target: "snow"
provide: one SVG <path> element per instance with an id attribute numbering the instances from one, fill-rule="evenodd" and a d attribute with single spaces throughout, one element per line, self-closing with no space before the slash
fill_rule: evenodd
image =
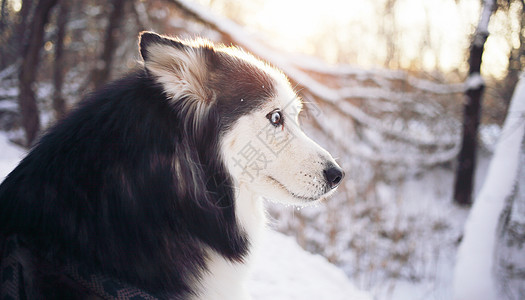
<path id="1" fill-rule="evenodd" d="M 5 70 L 0 71 L 0 80 L 1 80 L 10 76 L 14 74 L 16 71 L 20 63 L 16 62 L 15 63 L 4 69 Z"/>
<path id="2" fill-rule="evenodd" d="M 330 264 L 324 257 L 306 252 L 301 248 L 297 244 L 292 238 L 273 231 L 268 231 L 265 240 L 262 245 L 254 273 L 249 284 L 250 289 L 255 299 L 260 300 L 273 299 L 271 300 L 313 299 L 348 300 L 352 299 L 359 300 L 372 300 L 371 296 L 357 289 L 349 281 L 343 271 Z"/>
<path id="3" fill-rule="evenodd" d="M 311 57 L 283 52 L 266 46 L 263 40 L 231 21 L 211 13 L 208 9 L 187 0 L 178 0 L 179 4 L 198 18 L 212 24 L 208 38 L 219 41 L 219 34 L 281 69 L 297 84 L 304 88 L 305 97 L 313 95 L 323 100 L 322 115 L 318 107 L 312 123 L 319 119 L 319 130 L 313 129 L 312 139 L 319 142 L 337 158 L 347 170 L 347 181 L 333 198 L 319 206 L 281 214 L 275 228 L 288 234 L 297 234 L 297 243 L 292 238 L 270 231 L 263 243 L 249 286 L 255 300 L 264 299 L 332 299 L 425 300 L 452 299 L 453 278 L 457 248 L 469 210 L 452 204 L 453 169 L 448 165 L 442 165 L 457 156 L 459 148 L 458 141 L 459 123 L 451 118 L 447 128 L 441 128 L 447 110 L 428 105 L 436 96 L 451 97 L 484 83 L 479 74 L 468 78 L 466 83 L 443 84 L 415 77 L 405 71 L 379 69 L 365 70 L 349 65 L 332 65 Z M 404 122 L 389 116 L 409 107 L 411 111 L 431 118 L 425 121 L 432 123 L 429 127 L 419 119 L 410 118 Z M 500 132 L 497 127 L 481 128 L 481 138 L 490 147 Z M 478 163 L 476 178 L 476 192 L 484 179 L 488 159 L 485 155 Z M 477 279 L 477 273 L 466 274 L 472 277 L 465 277 L 461 283 L 466 289 L 484 281 Z M 412 171 L 399 171 L 401 179 L 391 169 L 400 165 L 409 170 L 416 164 L 421 172 L 415 175 Z M 171 26 L 183 28 L 200 25 L 189 25 L 177 18 L 170 21 Z M 321 253 L 339 266 L 340 271 L 321 256 L 305 252 L 297 244 L 314 253 Z M 359 127 L 366 142 L 356 143 L 354 127 Z M 487 4 L 495 1 L 486 1 L 480 23 L 488 24 Z M 356 289 L 353 283 L 360 289 L 369 290 L 373 297 Z M 402 144 L 390 148 L 391 139 Z M 400 90 L 395 83 L 400 81 L 406 89 Z M 22 155 L 14 150 L 14 162 Z M 331 82 L 320 82 L 319 77 L 327 77 Z M 487 232 L 483 231 L 478 234 L 478 242 Z M 283 212 L 287 209 L 277 205 L 276 210 Z M 6 146 L 0 142 L 2 157 Z M 384 113 L 370 114 L 383 108 Z M 475 254 L 485 250 L 467 251 Z M 359 99 L 355 103 L 347 99 Z M 435 152 L 427 149 L 439 148 Z"/>
<path id="4" fill-rule="evenodd" d="M 0 181 L 2 181 L 8 174 L 11 170 L 15 168 L 19 161 L 22 159 L 26 152 L 23 148 L 16 146 L 10 142 L 5 134 L 0 134 Z"/>
<path id="5" fill-rule="evenodd" d="M 470 75 L 469 75 L 465 83 L 465 89 L 468 90 L 476 90 L 486 85 L 483 79 L 480 74 L 481 73 L 474 73 Z"/>
<path id="6" fill-rule="evenodd" d="M 14 102 L 16 101 L 11 101 L 5 100 L 4 101 L 0 101 L 0 111 L 7 111 L 14 112 L 18 112 L 18 103 Z M 15 95 L 19 94 L 18 93 L 18 91 L 16 91 Z"/>
<path id="7" fill-rule="evenodd" d="M 498 220 L 506 199 L 512 194 L 518 169 L 520 148 L 525 131 L 525 123 L 522 118 L 525 110 L 525 77 L 523 73 L 516 88 L 502 132 L 489 168 L 486 180 L 479 194 L 474 203 L 465 226 L 464 237 L 457 254 L 457 260 L 454 277 L 454 300 L 466 300 L 470 299 L 487 300 L 497 299 L 493 276 L 494 249 L 495 245 Z"/>
<path id="8" fill-rule="evenodd" d="M 479 138 L 482 143 L 482 146 L 492 153 L 494 153 L 497 142 L 498 137 L 501 135 L 501 128 L 499 125 L 495 124 L 490 124 L 484 125 L 482 124 L 479 129 Z"/>
<path id="9" fill-rule="evenodd" d="M 335 300 L 372 300 L 370 295 L 357 289 L 351 282 L 342 270 L 331 264 L 322 256 L 308 253 L 298 246 L 294 239 L 269 229 L 263 238 L 256 260 L 253 272 L 248 285 L 254 300 L 293 300 L 297 299 L 308 300 L 328 299 Z M 0 136 L 0 179 L 3 180 L 25 155 L 25 150 L 9 142 L 7 137 L 3 132 Z"/>
<path id="10" fill-rule="evenodd" d="M 483 46 L 486 37 L 489 34 L 488 29 L 490 18 L 493 12 L 495 4 L 494 0 L 484 0 L 483 3 L 483 8 L 480 19 L 477 29 L 478 35 L 476 35 L 475 42 L 477 46 Z M 479 35 L 479 34 L 486 36 L 482 38 Z"/>
<path id="11" fill-rule="evenodd" d="M 356 75 L 365 78 L 369 78 L 374 80 L 378 77 L 384 77 L 390 79 L 406 80 L 409 85 L 420 90 L 438 94 L 445 94 L 460 93 L 464 91 L 464 86 L 461 84 L 441 84 L 411 76 L 406 71 L 400 70 L 378 69 L 380 68 L 364 70 L 365 69 L 354 66 L 342 64 L 334 65 L 329 64 L 315 57 L 308 56 L 294 53 L 287 55 L 287 59 L 300 68 L 308 71 L 312 71 L 323 74 L 327 74 L 339 76 L 349 76 Z M 380 84 L 379 85 L 384 86 L 384 84 Z"/>
<path id="12" fill-rule="evenodd" d="M 450 201 L 452 192 L 453 180 L 450 170 L 438 168 L 425 172 L 422 176 L 409 179 L 399 187 L 394 187 L 387 185 L 381 187 L 381 205 L 386 210 L 381 230 L 388 232 L 403 232 L 407 235 L 397 242 L 389 244 L 379 245 L 380 241 L 376 242 L 376 247 L 383 247 L 390 257 L 393 253 L 404 253 L 411 252 L 411 258 L 398 266 L 400 275 L 396 279 L 378 280 L 370 282 L 370 290 L 378 300 L 408 300 L 450 299 L 452 294 L 452 280 L 451 276 L 454 266 L 455 243 L 461 234 L 461 230 L 468 211 L 463 208 L 452 205 Z M 386 270 L 377 270 L 375 277 L 388 276 L 380 273 Z"/>

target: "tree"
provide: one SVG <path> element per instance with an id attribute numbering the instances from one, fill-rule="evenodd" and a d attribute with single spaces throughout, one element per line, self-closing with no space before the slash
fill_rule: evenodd
<path id="1" fill-rule="evenodd" d="M 92 79 L 95 89 L 100 87 L 100 86 L 108 81 L 112 67 L 114 54 L 117 43 L 117 39 L 116 39 L 119 27 L 124 14 L 124 8 L 126 1 L 122 0 L 113 0 L 111 4 L 111 9 L 104 39 L 103 50 L 100 58 L 96 65 L 92 75 Z"/>
<path id="2" fill-rule="evenodd" d="M 463 300 L 524 299 L 525 293 L 525 257 L 524 253 L 525 235 L 525 143 L 525 121 L 523 113 L 525 109 L 525 75 L 522 75 L 513 97 L 510 108 L 483 186 L 472 208 L 465 226 L 464 237 L 458 251 L 454 277 L 454 299 Z"/>
<path id="3" fill-rule="evenodd" d="M 480 74 L 480 70 L 484 46 L 489 34 L 488 29 L 488 24 L 495 6 L 494 0 L 484 0 L 482 14 L 475 33 L 470 47 L 469 64 L 469 74 L 466 83 L 466 90 L 465 95 L 466 101 L 464 106 L 462 146 L 457 161 L 458 163 L 456 173 L 454 192 L 454 201 L 461 205 L 470 205 L 472 202 L 472 196 L 476 158 L 477 136 L 481 112 L 481 102 L 485 84 Z"/>
<path id="4" fill-rule="evenodd" d="M 0 3 L 0 32 L 2 32 L 3 31 L 5 26 L 6 26 L 7 12 L 7 0 L 2 0 Z"/>
<path id="5" fill-rule="evenodd" d="M 396 0 L 386 0 L 384 4 L 384 17 L 380 19 L 382 21 L 380 29 L 385 40 L 386 44 L 386 57 L 384 62 L 384 66 L 388 68 L 393 66 L 398 67 L 399 65 L 399 56 L 397 52 L 399 47 L 396 44 L 396 40 L 398 39 L 397 24 L 396 20 L 395 9 L 397 2 Z"/>
<path id="6" fill-rule="evenodd" d="M 57 32 L 56 37 L 54 58 L 53 79 L 54 88 L 53 103 L 56 119 L 62 118 L 66 111 L 66 106 L 64 98 L 62 94 L 62 90 L 64 75 L 64 42 L 66 34 L 66 27 L 68 20 L 70 1 L 62 0 L 60 4 L 60 9 L 57 18 Z"/>
<path id="7" fill-rule="evenodd" d="M 506 299 L 525 299 L 525 136 L 522 138 L 521 149 L 517 162 L 518 170 L 517 175 L 513 183 L 512 193 L 505 200 L 505 206 L 500 215 L 497 236 L 498 241 L 495 247 L 495 261 L 496 287 L 500 294 Z M 522 127 L 525 122 L 524 106 L 525 100 L 525 73 L 522 73 L 521 77 L 512 100 L 514 102 L 521 101 L 521 111 L 512 110 L 512 115 L 510 112 L 507 118 L 514 118 Z"/>
<path id="8" fill-rule="evenodd" d="M 32 0 L 27 0 L 22 2 L 21 10 L 17 13 L 12 8 L 8 0 L 2 0 L 0 6 L 1 11 L 0 16 L 0 40 L 1 44 L 0 51 L 0 69 L 4 69 L 12 65 L 20 56 L 22 46 L 24 43 L 24 33 L 23 29 L 26 25 L 28 17 L 33 7 Z"/>
<path id="9" fill-rule="evenodd" d="M 497 276 L 496 289 L 507 299 L 525 299 L 525 136 L 523 139 L 520 157 L 518 161 L 519 171 L 518 176 L 514 184 L 513 192 L 508 198 L 505 203 L 505 208 L 500 215 L 495 253 L 495 272 Z"/>
<path id="10" fill-rule="evenodd" d="M 512 3 L 519 3 L 521 8 L 516 17 L 517 17 L 519 23 L 518 36 L 519 46 L 511 48 L 509 55 L 508 65 L 506 78 L 504 79 L 503 94 L 502 96 L 505 101 L 510 101 L 515 86 L 518 80 L 520 71 L 525 69 L 525 48 L 525 0 L 499 0 L 504 3 L 499 4 L 504 7 L 509 15 L 510 13 L 509 8 Z M 509 40 L 513 38 L 510 36 Z"/>
<path id="11" fill-rule="evenodd" d="M 26 137 L 26 145 L 29 146 L 33 143 L 40 129 L 40 120 L 34 90 L 33 90 L 40 58 L 39 55 L 43 45 L 44 33 L 44 28 L 48 21 L 50 12 L 59 0 L 39 0 L 35 9 L 33 17 L 30 24 L 27 43 L 23 48 L 22 55 L 23 59 L 19 74 L 19 94 L 18 101 L 22 117 L 22 125 L 25 131 Z"/>

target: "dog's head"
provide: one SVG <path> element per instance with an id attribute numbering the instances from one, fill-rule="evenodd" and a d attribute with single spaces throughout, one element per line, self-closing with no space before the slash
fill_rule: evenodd
<path id="1" fill-rule="evenodd" d="M 205 41 L 182 41 L 161 36 L 148 32 L 141 33 L 140 47 L 146 69 L 162 86 L 169 98 L 175 102 L 184 101 L 184 106 L 193 116 L 190 123 L 195 132 L 205 134 L 208 129 L 203 124 L 211 118 L 218 118 L 218 144 L 224 165 L 237 186 L 244 186 L 266 198 L 290 204 L 307 204 L 323 198 L 332 193 L 344 177 L 344 173 L 329 153 L 305 135 L 299 126 L 298 117 L 302 107 L 301 101 L 294 91 L 284 74 L 239 49 L 215 46 Z"/>

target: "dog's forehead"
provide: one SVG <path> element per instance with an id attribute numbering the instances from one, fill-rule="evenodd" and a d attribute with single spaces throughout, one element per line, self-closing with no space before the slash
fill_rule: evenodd
<path id="1" fill-rule="evenodd" d="M 275 88 L 275 97 L 272 98 L 273 106 L 282 110 L 289 114 L 298 114 L 302 108 L 302 102 L 288 82 L 289 81 L 279 81 Z"/>
<path id="2" fill-rule="evenodd" d="M 221 106 L 226 108 L 222 112 L 235 112 L 240 116 L 248 113 L 254 110 L 268 110 L 280 109 L 291 115 L 297 115 L 301 109 L 302 105 L 300 100 L 297 96 L 284 73 L 270 65 L 245 52 L 236 48 L 226 48 L 219 51 L 222 58 L 218 67 L 220 73 L 215 77 L 214 84 L 219 93 L 218 97 L 221 103 Z"/>

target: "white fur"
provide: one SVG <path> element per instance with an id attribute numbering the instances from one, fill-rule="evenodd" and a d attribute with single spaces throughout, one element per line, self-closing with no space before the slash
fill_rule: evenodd
<path id="1" fill-rule="evenodd" d="M 334 192 L 328 188 L 324 178 L 324 171 L 329 165 L 338 166 L 330 154 L 305 135 L 299 127 L 298 118 L 302 105 L 283 73 L 258 60 L 251 55 L 236 48 L 217 47 L 213 49 L 236 57 L 250 63 L 273 78 L 276 86 L 260 88 L 273 88 L 272 94 L 276 95 L 260 108 L 240 118 L 221 139 L 221 155 L 228 171 L 233 178 L 235 191 L 235 210 L 238 224 L 248 236 L 250 248 L 249 253 L 241 263 L 229 261 L 211 249 L 207 249 L 208 259 L 207 264 L 208 270 L 199 281 L 194 300 L 244 300 L 251 299 L 244 283 L 249 273 L 249 263 L 255 253 L 260 236 L 265 226 L 265 214 L 263 206 L 263 198 L 296 205 L 305 205 L 313 203 Z M 207 68 L 201 51 L 191 46 L 183 50 L 163 44 L 155 44 L 147 49 L 149 56 L 144 65 L 156 76 L 168 95 L 174 99 L 186 98 L 199 117 L 207 112 L 207 105 L 216 100 L 214 93 L 207 88 Z M 265 157 L 257 168 L 250 165 L 244 167 L 239 165 L 240 153 L 248 146 L 253 147 L 259 158 Z M 266 116 L 274 110 L 280 110 L 284 117 L 284 126 L 274 127 Z M 175 170 L 180 170 L 180 161 L 174 161 Z"/>
<path id="2" fill-rule="evenodd" d="M 263 197 L 282 202 L 300 205 L 309 204 L 304 200 L 293 196 L 287 191 L 292 191 L 298 195 L 318 199 L 328 195 L 316 189 L 308 182 L 316 180 L 324 180 L 323 173 L 326 161 L 336 164 L 332 157 L 323 149 L 310 139 L 300 130 L 297 117 L 301 107 L 301 103 L 288 85 L 281 82 L 276 97 L 261 109 L 239 119 L 237 123 L 223 139 L 222 144 L 222 153 L 228 169 L 235 181 L 236 191 L 235 208 L 239 224 L 248 234 L 251 248 L 249 254 L 245 259 L 244 263 L 233 263 L 209 249 L 209 271 L 201 280 L 201 292 L 196 299 L 217 300 L 227 299 L 232 300 L 244 300 L 251 299 L 245 287 L 245 282 L 250 270 L 249 265 L 256 251 L 260 235 L 264 229 L 266 220 L 263 205 Z M 264 145 L 262 141 L 256 138 L 257 134 L 264 130 L 268 129 L 269 122 L 265 115 L 276 108 L 283 109 L 286 115 L 285 128 L 269 128 L 273 130 L 281 130 L 285 136 L 291 137 L 290 142 L 278 155 L 274 155 L 271 148 L 277 145 Z M 269 156 L 273 154 L 272 161 L 255 179 L 242 174 L 243 170 L 234 163 L 235 156 L 248 142 L 253 143 L 259 152 Z M 265 177 L 271 176 L 279 180 L 281 186 Z"/>
<path id="3" fill-rule="evenodd" d="M 235 263 L 225 259 L 214 251 L 210 249 L 208 251 L 209 258 L 208 263 L 208 271 L 203 277 L 200 282 L 200 293 L 193 299 L 206 300 L 242 300 L 251 299 L 245 284 L 250 272 L 249 265 L 254 256 L 253 249 L 256 249 L 265 224 L 265 217 L 262 198 L 254 193 L 248 185 L 241 184 L 236 192 L 236 210 L 238 221 L 242 227 L 248 234 L 250 241 L 250 252 L 244 259 L 244 263 Z"/>
<path id="4" fill-rule="evenodd" d="M 166 93 L 174 99 L 179 99 L 186 98 L 194 103 L 210 103 L 214 101 L 214 94 L 210 90 L 206 88 L 207 84 L 208 70 L 202 65 L 205 61 L 202 51 L 197 48 L 191 47 L 186 47 L 181 50 L 169 45 L 159 44 L 149 45 L 147 49 L 149 57 L 145 61 L 145 67 L 156 76 L 158 81 L 162 84 Z"/>
<path id="5" fill-rule="evenodd" d="M 298 123 L 298 117 L 301 107 L 300 101 L 287 82 L 280 80 L 276 89 L 277 93 L 276 97 L 267 103 L 260 109 L 246 116 L 241 117 L 231 131 L 225 135 L 223 143 L 223 155 L 229 171 L 237 181 L 249 184 L 254 192 L 265 198 L 289 204 L 300 205 L 310 204 L 327 196 L 333 192 L 326 193 L 323 172 L 328 164 L 338 165 L 329 153 L 304 134 Z M 245 169 L 239 167 L 236 161 L 243 149 L 248 144 L 264 156 L 268 162 L 263 170 Z M 265 115 L 276 109 L 280 109 L 284 114 L 284 128 L 272 126 Z M 288 141 L 283 143 L 278 141 Z"/>

